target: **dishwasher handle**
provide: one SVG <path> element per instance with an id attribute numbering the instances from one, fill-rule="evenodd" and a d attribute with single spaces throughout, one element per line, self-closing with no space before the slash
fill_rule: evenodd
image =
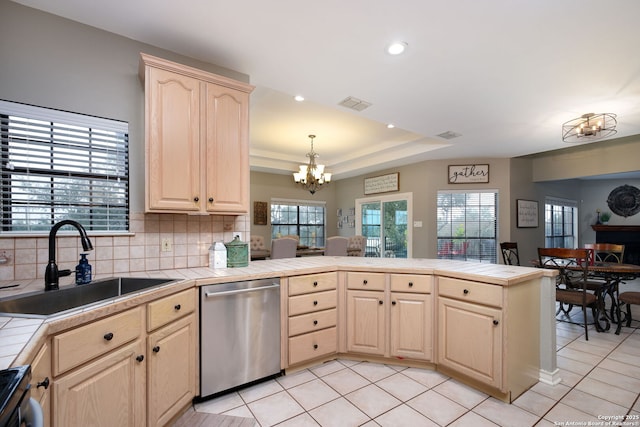
<path id="1" fill-rule="evenodd" d="M 262 291 L 274 288 L 278 288 L 280 287 L 279 283 L 270 285 L 252 288 L 233 290 L 228 291 L 210 292 L 205 292 L 204 295 L 206 298 L 238 294 L 253 292 L 258 291 Z"/>

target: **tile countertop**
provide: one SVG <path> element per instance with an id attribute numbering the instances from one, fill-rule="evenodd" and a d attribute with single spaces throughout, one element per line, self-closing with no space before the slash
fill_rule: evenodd
<path id="1" fill-rule="evenodd" d="M 107 300 L 86 308 L 48 317 L 14 317 L 0 316 L 0 369 L 27 363 L 39 348 L 41 339 L 51 334 L 149 301 L 190 287 L 234 281 L 317 273 L 328 271 L 359 271 L 426 274 L 432 274 L 508 286 L 539 277 L 552 274 L 550 270 L 494 264 L 432 259 L 373 258 L 355 257 L 332 257 L 320 256 L 250 262 L 249 266 L 240 268 L 212 269 L 206 267 L 131 273 L 123 276 L 133 277 L 172 278 L 178 282 Z M 21 283 L 18 287 L 0 290 L 0 298 L 12 296 L 23 293 L 42 290 L 45 286 L 41 279 Z M 73 286 L 73 278 L 67 277 L 61 279 L 61 286 Z M 20 281 L 0 282 L 0 287 L 18 283 Z M 97 276 L 94 280 L 108 277 Z"/>

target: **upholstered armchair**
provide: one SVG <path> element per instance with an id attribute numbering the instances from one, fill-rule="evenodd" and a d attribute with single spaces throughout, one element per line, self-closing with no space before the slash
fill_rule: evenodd
<path id="1" fill-rule="evenodd" d="M 348 239 L 348 243 L 347 252 L 349 256 L 364 256 L 366 248 L 366 238 L 360 234 L 355 236 L 350 236 Z"/>

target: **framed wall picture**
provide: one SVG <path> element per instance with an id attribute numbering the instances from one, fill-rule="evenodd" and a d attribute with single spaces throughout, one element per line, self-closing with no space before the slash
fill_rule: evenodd
<path id="1" fill-rule="evenodd" d="M 538 221 L 538 202 L 528 200 L 518 199 L 516 208 L 517 216 L 517 228 L 535 228 L 539 226 Z"/>
<path id="2" fill-rule="evenodd" d="M 399 172 L 364 179 L 364 193 L 365 195 L 381 193 L 395 191 L 399 191 Z"/>
<path id="3" fill-rule="evenodd" d="M 254 225 L 267 225 L 267 202 L 256 201 L 254 204 Z"/>
<path id="4" fill-rule="evenodd" d="M 448 165 L 448 183 L 451 184 L 489 183 L 489 164 L 470 164 L 466 165 Z"/>

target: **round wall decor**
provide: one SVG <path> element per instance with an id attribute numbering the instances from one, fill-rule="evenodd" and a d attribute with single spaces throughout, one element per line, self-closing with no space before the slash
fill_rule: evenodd
<path id="1" fill-rule="evenodd" d="M 640 212 L 640 190 L 634 186 L 624 185 L 616 188 L 608 195 L 607 203 L 612 212 L 623 217 L 628 217 Z"/>

